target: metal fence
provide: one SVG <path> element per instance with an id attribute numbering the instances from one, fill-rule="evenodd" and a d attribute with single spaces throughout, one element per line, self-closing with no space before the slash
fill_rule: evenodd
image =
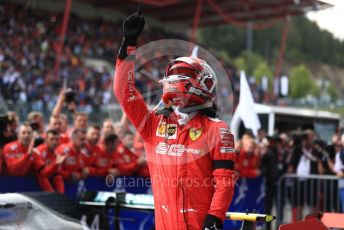
<path id="1" fill-rule="evenodd" d="M 289 223 L 294 221 L 301 220 L 308 214 L 322 212 L 340 212 L 339 184 L 338 177 L 329 175 L 314 175 L 302 176 L 294 174 L 286 174 L 278 181 L 277 200 L 277 226 L 284 223 Z"/>

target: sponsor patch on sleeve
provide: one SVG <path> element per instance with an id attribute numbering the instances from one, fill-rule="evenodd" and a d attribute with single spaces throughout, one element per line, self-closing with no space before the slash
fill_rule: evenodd
<path id="1" fill-rule="evenodd" d="M 235 149 L 231 147 L 220 147 L 220 153 L 235 153 Z"/>

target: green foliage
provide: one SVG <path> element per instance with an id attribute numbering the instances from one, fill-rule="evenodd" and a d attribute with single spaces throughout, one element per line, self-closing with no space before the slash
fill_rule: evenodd
<path id="1" fill-rule="evenodd" d="M 241 53 L 241 55 L 234 60 L 234 64 L 238 70 L 244 70 L 247 75 L 252 75 L 256 77 L 256 82 L 260 83 L 263 76 L 267 76 L 269 80 L 269 87 L 272 88 L 273 76 L 272 70 L 270 69 L 268 64 L 262 57 L 251 51 L 247 50 L 246 50 Z"/>
<path id="2" fill-rule="evenodd" d="M 310 76 L 310 73 L 306 66 L 302 65 L 298 65 L 300 66 L 293 67 L 291 70 L 290 77 L 290 96 L 293 98 L 302 98 L 310 94 L 317 96 L 321 93 L 320 92 L 317 86 L 314 81 L 313 82 Z"/>
<path id="3" fill-rule="evenodd" d="M 269 84 L 269 88 L 272 89 L 273 78 L 273 74 L 272 70 L 271 70 L 266 62 L 262 61 L 256 67 L 253 72 L 253 76 L 255 76 L 257 82 L 261 82 L 261 78 L 264 76 L 268 77 Z"/>
<path id="4" fill-rule="evenodd" d="M 263 58 L 251 51 L 247 50 L 246 50 L 242 52 L 239 57 L 234 60 L 234 63 L 237 69 L 242 70 L 243 70 L 248 74 L 252 74 L 255 68 L 262 62 L 263 62 Z"/>
<path id="5" fill-rule="evenodd" d="M 201 43 L 206 45 L 206 47 L 210 47 L 214 48 L 218 51 L 225 50 L 229 56 L 235 57 L 239 55 L 245 48 L 245 34 L 246 28 L 239 28 L 234 26 L 224 25 L 220 25 L 222 26 L 213 27 L 201 28 L 199 34 L 198 39 Z"/>
<path id="6" fill-rule="evenodd" d="M 313 22 L 304 17 L 293 17 L 289 22 L 287 44 L 285 55 L 286 60 L 291 63 L 309 62 L 324 63 L 344 67 L 344 42 L 334 38 L 330 32 L 321 29 Z M 223 25 L 221 26 L 204 28 L 200 30 L 199 37 L 199 41 L 206 46 L 214 48 L 218 51 L 224 50 L 230 57 L 238 57 L 245 48 L 246 36 L 246 28 Z M 253 52 L 259 55 L 270 64 L 274 64 L 278 54 L 280 46 L 283 26 L 282 21 L 269 29 L 261 30 L 253 30 Z M 252 67 L 247 62 L 247 69 Z"/>
<path id="7" fill-rule="evenodd" d="M 337 94 L 336 89 L 333 83 L 331 82 L 328 87 L 327 90 L 327 91 L 331 98 L 331 100 L 336 100 L 337 98 Z"/>
<path id="8" fill-rule="evenodd" d="M 247 72 L 248 68 L 248 66 L 246 62 L 245 58 L 240 56 L 241 57 L 239 57 L 234 60 L 234 64 L 235 66 L 238 70 L 242 70 L 246 72 Z"/>

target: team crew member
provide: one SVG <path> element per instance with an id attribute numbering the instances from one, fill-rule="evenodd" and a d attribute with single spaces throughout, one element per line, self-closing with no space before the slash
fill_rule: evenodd
<path id="1" fill-rule="evenodd" d="M 68 134 L 68 119 L 67 115 L 61 113 L 60 115 L 59 113 L 59 116 L 61 124 L 60 140 L 60 144 L 64 144 L 69 142 L 70 140 L 70 138 Z"/>
<path id="2" fill-rule="evenodd" d="M 54 130 L 58 132 L 60 137 L 59 142 L 60 144 L 64 144 L 69 142 L 69 138 L 67 134 L 63 133 L 62 132 L 62 121 L 60 117 L 61 116 L 51 116 L 49 119 L 49 130 Z"/>
<path id="3" fill-rule="evenodd" d="M 60 138 L 58 130 L 48 130 L 46 133 L 45 143 L 37 147 L 36 149 L 43 161 L 45 166 L 41 173 L 45 177 L 38 177 L 38 181 L 40 185 L 44 191 L 52 192 L 56 190 L 61 193 L 64 193 L 64 183 L 63 178 L 60 171 L 60 166 L 67 156 L 68 155 L 57 155 L 55 151 L 59 144 L 59 140 Z M 49 178 L 50 180 L 46 179 Z"/>
<path id="4" fill-rule="evenodd" d="M 119 142 L 115 152 L 113 154 L 113 165 L 120 171 L 120 175 L 127 175 L 127 176 L 135 174 L 143 167 L 146 165 L 146 161 L 144 158 L 136 156 L 136 155 L 128 149 L 133 146 L 133 137 L 131 133 L 129 132 L 125 132 L 123 140 L 129 145 L 124 144 L 121 142 Z"/>
<path id="5" fill-rule="evenodd" d="M 102 153 L 103 151 L 101 147 L 98 143 L 100 138 L 101 131 L 100 127 L 96 125 L 93 125 L 88 128 L 86 138 L 86 146 L 89 152 L 89 154 L 82 154 L 81 156 L 83 161 L 86 165 L 91 166 L 94 161 L 98 156 L 103 154 Z M 91 168 L 87 167 L 83 169 L 84 178 L 85 177 L 87 177 L 90 173 L 90 169 Z"/>
<path id="6" fill-rule="evenodd" d="M 113 157 L 115 150 L 116 152 L 117 140 L 117 136 L 114 134 L 109 134 L 105 136 L 100 153 L 95 156 L 94 155 L 92 167 L 90 169 L 90 175 L 95 176 L 101 176 L 112 175 L 115 177 L 119 176 L 120 172 L 114 165 L 113 167 Z"/>
<path id="7" fill-rule="evenodd" d="M 88 167 L 87 162 L 84 162 L 84 158 L 80 155 L 91 155 L 86 147 L 86 129 L 74 129 L 72 133 L 72 139 L 69 143 L 61 145 L 57 148 L 56 153 L 60 155 L 66 155 L 66 159 L 63 162 L 60 167 L 60 171 L 64 179 L 68 180 L 75 181 L 85 178 L 82 172 L 85 167 Z"/>
<path id="8" fill-rule="evenodd" d="M 123 28 L 124 32 L 124 38 L 116 62 L 116 71 L 114 79 L 114 92 L 129 120 L 137 129 L 144 141 L 148 164 L 152 180 L 152 186 L 154 197 L 156 229 L 209 229 L 222 228 L 226 212 L 232 200 L 234 185 L 234 169 L 235 155 L 233 137 L 226 123 L 216 118 L 216 111 L 214 90 L 216 83 L 216 76 L 208 64 L 197 58 L 186 57 L 178 58 L 168 65 L 163 82 L 163 94 L 162 98 L 167 107 L 159 111 L 150 111 L 139 93 L 135 88 L 134 67 L 134 55 L 137 39 L 144 27 L 145 22 L 140 10 L 125 20 Z M 214 180 L 216 186 L 201 184 L 210 180 Z M 187 181 L 198 181 L 188 185 Z"/>
<path id="9" fill-rule="evenodd" d="M 33 146 L 34 142 L 33 131 L 29 123 L 25 123 L 20 126 L 18 134 L 18 140 L 9 143 L 4 146 L 3 152 L 3 156 L 5 163 L 5 174 L 12 176 L 18 176 L 33 175 L 41 171 L 44 167 L 44 163 L 37 153 L 34 151 Z"/>
<path id="10" fill-rule="evenodd" d="M 245 134 L 242 139 L 242 146 L 239 150 L 237 160 L 236 169 L 240 176 L 240 177 L 245 178 L 255 178 L 259 176 L 260 174 L 260 156 L 258 148 L 252 136 Z"/>

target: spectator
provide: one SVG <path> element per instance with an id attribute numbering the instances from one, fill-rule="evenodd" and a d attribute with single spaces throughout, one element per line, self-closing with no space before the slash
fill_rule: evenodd
<path id="1" fill-rule="evenodd" d="M 35 111 L 31 112 L 30 112 L 27 117 L 27 120 L 30 124 L 33 130 L 36 134 L 35 135 L 35 139 L 34 146 L 37 146 L 43 143 L 44 141 L 44 129 L 45 127 L 44 122 L 44 118 L 42 113 Z"/>
<path id="2" fill-rule="evenodd" d="M 265 201 L 265 213 L 271 214 L 272 210 L 273 204 L 276 198 L 277 190 L 277 183 L 279 179 L 286 171 L 285 166 L 285 157 L 283 154 L 281 146 L 281 139 L 277 136 L 268 137 L 269 143 L 267 152 L 263 155 L 261 165 L 261 173 L 263 177 L 264 175 L 265 181 L 265 194 L 267 194 Z M 271 229 L 271 223 L 266 223 L 266 229 L 269 230 Z"/>
<path id="3" fill-rule="evenodd" d="M 313 148 L 314 131 L 310 130 L 306 130 L 306 132 L 302 133 L 298 133 L 294 135 L 294 141 L 293 143 L 294 147 L 292 153 L 290 164 L 288 168 L 288 173 L 295 173 L 302 178 L 302 176 L 307 176 L 311 174 L 318 174 L 321 162 Z M 313 209 L 314 209 L 316 201 L 315 195 L 313 201 L 308 197 L 305 201 L 304 197 L 306 197 L 304 194 L 308 191 L 310 191 L 310 181 L 304 178 L 293 182 L 299 183 L 300 189 L 301 187 L 299 196 L 302 198 L 298 201 L 294 201 L 292 213 L 293 222 L 301 219 L 300 212 L 302 207 L 306 202 Z M 294 192 L 296 198 L 296 189 L 291 192 Z M 294 188 L 297 188 L 295 183 Z"/>
<path id="4" fill-rule="evenodd" d="M 36 148 L 37 151 L 41 157 L 45 165 L 45 167 L 42 173 L 45 177 L 43 179 L 42 177 L 38 178 L 38 181 L 43 190 L 50 192 L 57 191 L 64 194 L 64 182 L 61 174 L 61 170 L 60 166 L 68 155 L 56 155 L 56 148 L 58 147 L 60 138 L 58 130 L 48 130 L 46 133 L 45 143 L 41 145 Z"/>
<path id="5" fill-rule="evenodd" d="M 60 140 L 59 141 L 60 144 L 64 144 L 69 142 L 69 138 L 67 134 L 66 136 L 66 133 L 62 132 L 62 119 L 58 116 L 59 117 L 53 116 L 51 116 L 49 120 L 49 125 L 48 123 L 49 130 L 53 130 L 57 131 L 60 135 L 59 136 Z"/>
<path id="6" fill-rule="evenodd" d="M 91 155 L 86 147 L 86 129 L 74 129 L 72 133 L 72 137 L 70 143 L 60 145 L 55 152 L 58 154 L 67 156 L 61 166 L 61 173 L 64 179 L 74 182 L 85 178 L 82 172 L 84 168 L 88 167 L 87 162 L 83 162 L 83 157 L 81 157 L 82 154 Z"/>
<path id="7" fill-rule="evenodd" d="M 102 133 L 104 137 L 112 133 L 114 133 L 114 128 L 112 124 L 112 121 L 110 119 L 106 119 L 103 121 L 102 132 L 104 133 Z"/>
<path id="8" fill-rule="evenodd" d="M 344 212 L 344 147 L 343 149 L 344 143 L 344 133 L 341 137 L 341 149 L 337 149 L 338 151 L 336 154 L 334 167 L 334 171 L 339 178 L 340 178 L 338 182 L 339 192 L 341 202 L 342 212 Z"/>
<path id="9" fill-rule="evenodd" d="M 86 138 L 86 146 L 88 150 L 89 154 L 83 154 L 79 156 L 83 159 L 83 162 L 87 165 L 91 165 L 93 160 L 93 159 L 98 157 L 98 155 L 101 155 L 103 151 L 99 145 L 98 144 L 100 137 L 100 131 L 101 133 L 100 127 L 96 125 L 93 125 L 88 128 Z M 87 177 L 90 173 L 89 168 L 85 168 L 84 170 L 83 168 L 83 173 L 84 177 Z"/>
<path id="10" fill-rule="evenodd" d="M 123 124 L 119 123 L 121 122 L 118 122 L 114 123 L 114 133 L 118 136 L 121 141 L 124 136 L 124 132 L 125 134 L 126 129 Z"/>
<path id="11" fill-rule="evenodd" d="M 78 112 L 74 114 L 74 122 L 73 127 L 76 129 L 87 129 L 88 125 L 88 115 L 86 113 Z"/>
<path id="12" fill-rule="evenodd" d="M 236 169 L 239 174 L 240 177 L 245 178 L 255 178 L 259 176 L 260 174 L 260 155 L 259 150 L 252 136 L 247 134 L 244 134 L 242 138 L 242 146 L 239 151 L 236 165 Z"/>
<path id="13" fill-rule="evenodd" d="M 117 168 L 113 166 L 113 156 L 116 149 L 117 141 L 117 136 L 114 134 L 109 133 L 111 134 L 106 135 L 103 142 L 102 147 L 102 151 L 93 158 L 93 162 L 92 166 L 90 170 L 90 174 L 94 176 L 101 176 L 112 175 L 116 178 L 120 173 L 120 172 Z"/>
<path id="14" fill-rule="evenodd" d="M 19 122 L 19 118 L 16 112 L 12 111 L 8 111 L 10 112 L 7 112 L 9 127 L 9 135 L 12 140 L 18 139 L 17 138 L 17 130 L 19 126 L 20 120 Z"/>
<path id="15" fill-rule="evenodd" d="M 9 112 L 9 113 L 2 115 L 0 115 L 0 150 L 8 143 L 13 141 L 17 139 L 17 130 L 18 122 L 19 124 L 18 118 L 14 112 Z M 1 169 L 1 165 L 0 167 Z"/>
<path id="16" fill-rule="evenodd" d="M 33 175 L 40 172 L 44 168 L 44 163 L 37 153 L 34 152 L 33 147 L 33 131 L 29 123 L 25 123 L 19 127 L 18 140 L 6 144 L 3 150 L 3 156 L 5 164 L 5 174 L 7 175 L 16 176 Z"/>
<path id="17" fill-rule="evenodd" d="M 146 161 L 144 157 L 140 156 L 140 158 L 129 149 L 133 149 L 133 146 L 134 138 L 131 132 L 127 131 L 125 131 L 123 137 L 124 141 L 123 143 L 119 143 L 113 156 L 113 162 L 114 166 L 116 166 L 120 172 L 121 175 L 131 175 L 137 172 L 142 167 L 146 165 Z"/>
<path id="18" fill-rule="evenodd" d="M 27 117 L 27 120 L 33 128 L 33 130 L 37 132 L 40 136 L 43 136 L 45 126 L 44 123 L 44 118 L 42 113 L 35 111 L 31 112 L 30 112 Z"/>
<path id="19" fill-rule="evenodd" d="M 60 118 L 61 125 L 60 138 L 60 142 L 61 144 L 68 143 L 70 140 L 68 133 L 68 117 L 64 114 L 60 114 L 59 118 Z"/>

